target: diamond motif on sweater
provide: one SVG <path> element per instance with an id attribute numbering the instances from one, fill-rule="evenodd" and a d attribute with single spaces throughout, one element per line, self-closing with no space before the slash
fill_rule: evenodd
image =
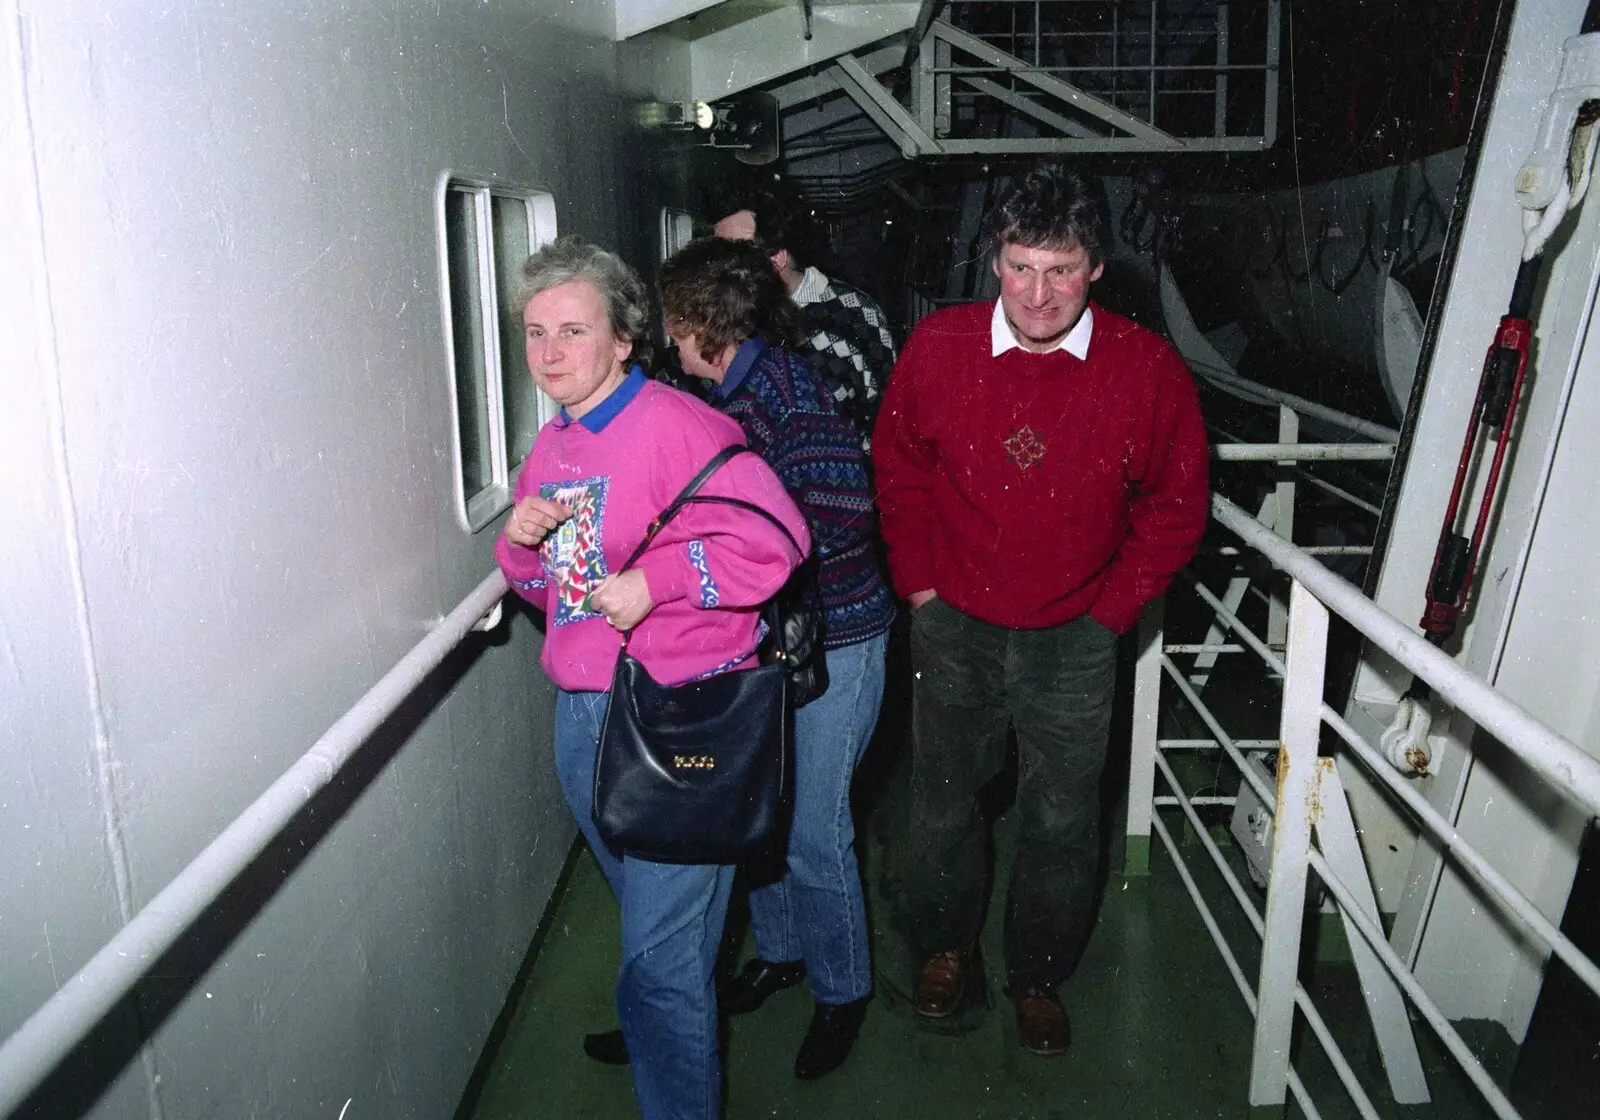
<path id="1" fill-rule="evenodd" d="M 1047 445 L 1033 433 L 1030 426 L 1025 425 L 1013 431 L 1004 443 L 1008 459 L 1014 462 L 1024 471 L 1042 459 L 1047 450 Z"/>

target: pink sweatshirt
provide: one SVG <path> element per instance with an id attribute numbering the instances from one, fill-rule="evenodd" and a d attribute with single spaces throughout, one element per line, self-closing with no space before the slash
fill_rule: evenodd
<path id="1" fill-rule="evenodd" d="M 745 442 L 739 424 L 698 400 L 635 372 L 601 405 L 576 422 L 561 416 L 542 427 L 514 490 L 516 500 L 534 492 L 575 511 L 537 550 L 510 543 L 501 533 L 495 555 L 512 588 L 549 617 L 541 664 L 560 689 L 599 692 L 609 689 L 622 637 L 599 613 L 584 610 L 585 593 L 626 561 L 652 520 L 721 448 Z M 663 529 L 636 566 L 644 572 L 655 607 L 634 631 L 628 648 L 658 682 L 673 683 L 746 664 L 758 646 L 758 608 L 780 588 L 799 560 L 788 540 L 765 518 L 728 506 L 690 504 Z M 721 467 L 700 490 L 702 494 L 740 497 L 769 511 L 788 528 L 803 549 L 811 547 L 805 520 L 770 467 L 759 456 L 740 454 Z"/>

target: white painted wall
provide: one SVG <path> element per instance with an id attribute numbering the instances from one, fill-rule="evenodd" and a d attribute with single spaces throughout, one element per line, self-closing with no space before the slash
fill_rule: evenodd
<path id="1" fill-rule="evenodd" d="M 623 132 L 610 3 L 243 3 L 165 7 L 112 0 L 0 0 L 0 347 L 7 369 L 0 381 L 0 564 L 0 847 L 9 854 L 0 890 L 0 1037 L 9 1033 L 492 568 L 492 529 L 468 536 L 453 516 L 450 402 L 434 214 L 440 176 L 452 169 L 553 191 L 561 228 L 618 246 L 645 266 L 656 208 L 675 199 L 675 167 Z M 163 963 L 139 1007 L 155 1038 L 142 1060 L 108 1041 L 101 1062 L 119 1070 L 94 1116 L 339 1116 L 434 1118 L 451 1114 L 531 936 L 573 835 L 549 765 L 551 692 L 536 664 L 539 636 L 521 615 L 443 674 L 434 693 L 356 765 L 357 775 L 218 914 L 221 936 Z"/>

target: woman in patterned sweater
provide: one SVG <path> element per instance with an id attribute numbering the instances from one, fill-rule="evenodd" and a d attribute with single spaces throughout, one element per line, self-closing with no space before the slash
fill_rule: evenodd
<path id="1" fill-rule="evenodd" d="M 794 1065 L 797 1078 L 818 1078 L 844 1062 L 859 1029 L 871 991 L 870 953 L 850 803 L 851 776 L 875 728 L 883 693 L 887 635 L 896 607 L 878 566 L 876 516 L 860 439 L 803 356 L 788 347 L 800 341 L 800 314 L 765 255 L 749 242 L 707 238 L 691 244 L 663 265 L 660 279 L 667 324 L 685 370 L 714 382 L 709 401 L 741 424 L 750 447 L 769 463 L 807 519 L 820 562 L 818 585 L 825 612 L 825 645 L 830 686 L 824 695 L 796 712 L 796 797 L 786 868 L 776 880 L 754 888 L 749 899 L 758 952 L 720 998 L 727 1014 L 753 1011 L 773 992 L 808 977 L 817 1008 Z"/>

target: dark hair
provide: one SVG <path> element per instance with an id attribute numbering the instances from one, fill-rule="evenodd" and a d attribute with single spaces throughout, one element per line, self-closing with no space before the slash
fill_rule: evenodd
<path id="1" fill-rule="evenodd" d="M 714 223 L 741 211 L 751 211 L 755 220 L 755 243 L 769 254 L 786 249 L 796 267 L 803 268 L 813 260 L 813 226 L 807 209 L 787 191 L 775 185 L 741 186 L 736 184 L 719 190 L 708 202 L 706 207 Z"/>
<path id="2" fill-rule="evenodd" d="M 1088 253 L 1091 266 L 1103 261 L 1100 211 L 1086 179 L 1057 165 L 1040 165 L 1006 187 L 981 224 L 982 249 L 986 253 L 996 253 L 1006 244 L 1019 244 L 1030 248 L 1059 249 L 1080 246 Z"/>
<path id="3" fill-rule="evenodd" d="M 662 265 L 659 280 L 668 332 L 696 334 L 703 358 L 709 361 L 725 347 L 759 336 L 780 344 L 796 344 L 802 335 L 801 316 L 788 291 L 762 249 L 748 242 L 712 237 L 694 240 Z"/>

